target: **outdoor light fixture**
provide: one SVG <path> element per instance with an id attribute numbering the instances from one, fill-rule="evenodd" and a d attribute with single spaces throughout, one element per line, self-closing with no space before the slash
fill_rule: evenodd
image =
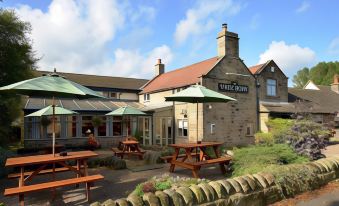
<path id="1" fill-rule="evenodd" d="M 210 104 L 208 104 L 208 109 L 212 109 L 212 105 Z"/>

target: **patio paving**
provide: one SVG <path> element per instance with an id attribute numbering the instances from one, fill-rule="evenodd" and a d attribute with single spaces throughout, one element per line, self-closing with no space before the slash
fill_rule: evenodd
<path id="1" fill-rule="evenodd" d="M 156 175 L 162 175 L 169 172 L 169 165 L 165 164 L 163 168 L 138 172 L 133 172 L 127 169 L 121 170 L 113 170 L 105 168 L 88 169 L 90 174 L 101 174 L 106 178 L 102 181 L 96 182 L 94 186 L 91 190 L 91 196 L 92 202 L 99 201 L 103 201 L 109 198 L 114 199 L 122 198 L 127 196 L 129 192 L 133 191 L 136 185 L 143 182 Z M 51 203 L 51 191 L 45 190 L 43 191 L 30 193 L 25 196 L 25 205 L 90 205 L 84 200 L 86 200 L 84 184 L 81 184 L 79 188 L 75 188 L 75 186 L 71 186 L 59 188 L 56 189 L 56 199 Z M 17 180 L 4 178 L 0 180 L 0 186 L 1 190 L 0 201 L 8 205 L 18 205 L 18 196 L 6 197 L 2 196 L 5 188 L 13 187 L 17 187 Z M 224 178 L 218 166 L 213 166 L 211 167 L 204 167 L 199 173 L 202 179 L 203 178 L 214 180 Z M 175 172 L 170 174 L 171 176 L 192 177 L 191 171 L 186 169 L 177 168 Z M 33 180 L 36 183 L 45 181 L 51 176 L 47 175 L 42 175 Z M 62 178 L 74 176 L 74 173 L 68 172 L 56 174 L 58 180 L 61 176 Z"/>

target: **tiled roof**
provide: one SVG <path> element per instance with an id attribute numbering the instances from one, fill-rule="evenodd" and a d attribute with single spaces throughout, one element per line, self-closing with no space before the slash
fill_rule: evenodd
<path id="1" fill-rule="evenodd" d="M 120 77 L 103 76 L 93 75 L 82 74 L 70 73 L 56 72 L 61 75 L 65 77 L 70 80 L 85 86 L 90 87 L 114 88 L 117 89 L 136 90 L 140 90 L 140 86 L 141 87 L 149 81 L 145 79 L 128 78 Z M 37 76 L 41 76 L 44 74 L 52 73 L 49 71 L 34 71 L 34 75 Z"/>
<path id="2" fill-rule="evenodd" d="M 141 93 L 148 93 L 170 89 L 175 88 L 182 87 L 198 83 L 202 75 L 206 75 L 215 65 L 219 59 L 218 57 L 214 57 L 179 69 L 178 69 L 162 74 L 156 77 L 146 84 L 143 89 Z"/>
<path id="3" fill-rule="evenodd" d="M 261 68 L 264 68 L 262 67 L 268 63 L 266 62 L 267 63 L 260 64 L 253 66 L 249 67 L 249 69 L 252 74 L 256 74 L 256 73 L 260 72 Z"/>
<path id="4" fill-rule="evenodd" d="M 336 94 L 338 93 L 332 91 L 330 86 L 326 86 L 318 85 L 316 86 L 320 89 L 318 90 L 304 89 L 288 88 L 289 96 L 289 102 L 292 102 L 298 99 L 306 100 L 311 102 L 315 105 L 312 109 L 316 112 L 323 113 L 331 113 L 338 112 L 339 110 L 339 94 Z"/>

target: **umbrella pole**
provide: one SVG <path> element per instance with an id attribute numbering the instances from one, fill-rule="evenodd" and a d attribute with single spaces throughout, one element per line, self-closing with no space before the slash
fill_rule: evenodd
<path id="1" fill-rule="evenodd" d="M 53 157 L 54 155 L 55 157 L 55 99 L 53 95 L 53 101 L 52 105 L 53 111 L 52 120 L 53 128 L 53 132 L 52 139 L 53 137 L 52 143 L 53 141 L 52 146 Z"/>
<path id="2" fill-rule="evenodd" d="M 197 126 L 196 136 L 197 144 L 199 140 L 198 139 L 198 103 L 197 101 L 197 106 L 196 110 L 197 114 L 196 112 Z"/>

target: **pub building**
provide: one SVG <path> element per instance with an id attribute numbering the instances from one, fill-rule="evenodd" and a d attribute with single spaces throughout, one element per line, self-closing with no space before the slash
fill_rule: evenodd
<path id="1" fill-rule="evenodd" d="M 90 99 L 86 100 L 70 99 L 57 99 L 57 105 L 78 112 L 78 114 L 71 116 L 57 116 L 57 143 L 67 146 L 80 146 L 86 144 L 89 132 L 94 134 L 103 147 L 109 147 L 116 144 L 128 135 L 142 137 L 142 145 L 158 145 L 162 146 L 173 143 L 196 142 L 196 130 L 198 126 L 200 141 L 222 141 L 228 146 L 246 145 L 254 143 L 254 135 L 258 130 L 267 131 L 266 121 L 271 117 L 277 117 L 290 118 L 292 114 L 299 110 L 303 112 L 311 113 L 316 122 L 327 123 L 336 121 L 339 102 L 339 76 L 336 76 L 333 85 L 328 87 L 316 85 L 311 82 L 303 89 L 288 88 L 287 84 L 288 78 L 273 60 L 248 68 L 239 55 L 239 39 L 237 34 L 227 30 L 227 25 L 223 24 L 221 30 L 217 36 L 217 56 L 165 73 L 165 65 L 158 59 L 154 69 L 155 73 L 151 80 L 117 77 L 113 77 L 57 72 L 58 74 L 98 92 L 108 99 Z M 196 104 L 177 102 L 166 102 L 164 98 L 195 84 L 201 85 L 238 100 L 226 103 L 199 103 L 198 108 L 198 124 L 196 118 L 197 109 Z M 51 143 L 52 132 L 51 124 L 39 117 L 24 117 L 23 122 L 23 139 L 26 147 L 41 147 Z M 126 104 L 144 111 L 148 115 L 128 118 L 105 116 L 105 114 Z M 24 116 L 51 104 L 51 99 L 39 98 L 26 98 L 23 106 Z M 40 76 L 49 72 L 35 71 L 35 76 Z M 100 125 L 93 125 L 94 119 L 101 119 Z M 326 94 L 326 98 L 321 97 Z"/>

